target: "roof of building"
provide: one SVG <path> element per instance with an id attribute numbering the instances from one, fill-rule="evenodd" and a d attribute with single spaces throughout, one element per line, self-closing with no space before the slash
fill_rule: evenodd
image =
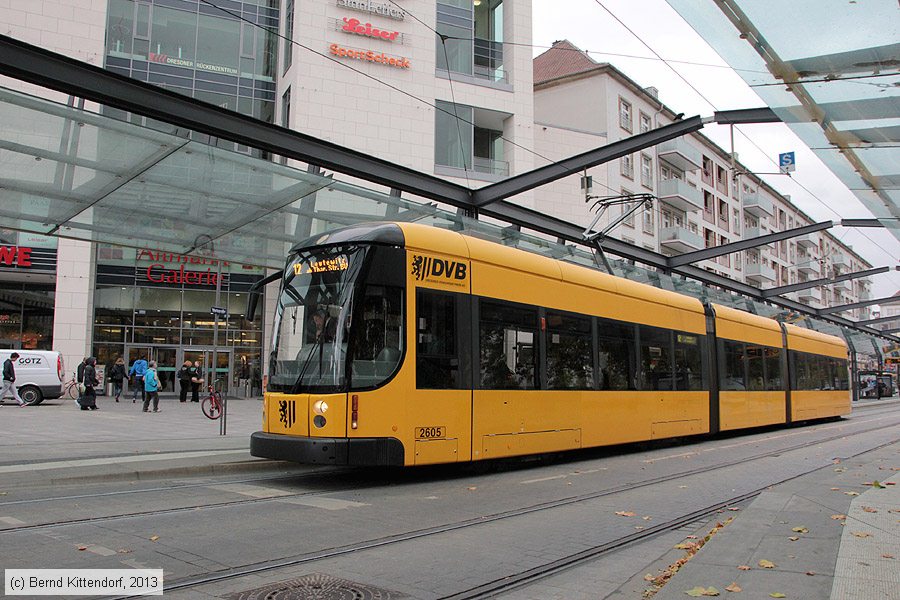
<path id="1" fill-rule="evenodd" d="M 594 60 L 585 52 L 567 40 L 554 41 L 552 47 L 533 59 L 533 69 L 534 85 L 561 77 L 585 72 L 604 67 L 608 63 L 599 63 Z"/>

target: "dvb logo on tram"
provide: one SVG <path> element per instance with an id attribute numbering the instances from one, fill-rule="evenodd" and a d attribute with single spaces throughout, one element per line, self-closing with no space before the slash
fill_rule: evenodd
<path id="1" fill-rule="evenodd" d="M 468 266 L 466 262 L 455 260 L 412 254 L 411 275 L 418 281 L 423 281 L 431 283 L 441 283 L 459 286 L 463 285 L 468 276 Z"/>

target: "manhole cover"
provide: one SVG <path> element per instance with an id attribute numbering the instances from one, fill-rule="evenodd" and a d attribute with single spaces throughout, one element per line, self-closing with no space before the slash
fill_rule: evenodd
<path id="1" fill-rule="evenodd" d="M 405 597 L 401 594 L 320 573 L 314 573 L 294 579 L 267 585 L 262 587 L 225 596 L 231 600 L 387 600 Z"/>

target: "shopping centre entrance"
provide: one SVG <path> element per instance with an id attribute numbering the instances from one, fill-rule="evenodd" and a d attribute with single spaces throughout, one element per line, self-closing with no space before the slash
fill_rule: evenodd
<path id="1" fill-rule="evenodd" d="M 178 393 L 180 389 L 177 373 L 185 361 L 199 362 L 205 382 L 200 390 L 204 390 L 211 381 L 218 381 L 219 390 L 231 396 L 249 396 L 255 387 L 252 369 L 252 362 L 248 356 L 242 355 L 235 365 L 233 349 L 221 347 L 215 353 L 213 347 L 147 346 L 127 346 L 126 351 L 126 359 L 129 366 L 142 357 L 149 361 L 155 361 L 161 384 L 161 391 Z M 213 367 L 215 355 L 215 370 Z"/>

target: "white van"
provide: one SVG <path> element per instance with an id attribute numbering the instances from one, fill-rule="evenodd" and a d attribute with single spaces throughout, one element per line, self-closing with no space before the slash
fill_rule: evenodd
<path id="1" fill-rule="evenodd" d="M 22 399 L 28 404 L 37 405 L 45 399 L 55 399 L 62 396 L 63 382 L 65 375 L 63 359 L 61 353 L 56 351 L 20 350 L 0 349 L 0 367 L 13 352 L 19 353 L 19 358 L 14 361 L 14 366 L 16 379 L 15 384 Z"/>

